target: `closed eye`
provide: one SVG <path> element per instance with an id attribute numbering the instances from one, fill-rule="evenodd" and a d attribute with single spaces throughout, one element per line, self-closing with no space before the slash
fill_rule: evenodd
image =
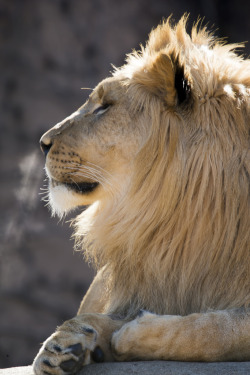
<path id="1" fill-rule="evenodd" d="M 111 105 L 106 103 L 102 105 L 97 108 L 93 111 L 93 115 L 94 114 L 100 115 L 107 111 L 110 106 Z"/>

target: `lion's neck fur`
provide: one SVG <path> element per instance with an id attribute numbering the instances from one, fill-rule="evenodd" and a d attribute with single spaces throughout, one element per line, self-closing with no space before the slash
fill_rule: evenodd
<path id="1" fill-rule="evenodd" d="M 158 135 L 152 135 L 135 162 L 135 173 L 132 179 L 132 183 L 124 194 L 109 202 L 99 202 L 78 217 L 78 240 L 86 251 L 87 258 L 93 260 L 97 267 L 106 266 L 107 311 L 115 313 L 134 315 L 141 307 L 158 313 L 185 314 L 196 311 L 242 305 L 250 302 L 246 297 L 249 293 L 245 288 L 245 279 L 249 271 L 249 261 L 242 260 L 249 257 L 247 236 L 249 225 L 247 212 L 248 188 L 248 166 L 246 156 L 238 151 L 238 144 L 232 144 L 231 148 L 224 138 L 226 133 L 217 134 L 214 138 L 208 139 L 209 135 L 200 129 L 192 132 L 192 140 L 179 128 L 184 126 L 181 119 L 172 112 L 159 116 L 160 110 L 154 106 L 155 112 L 151 113 Z M 225 112 L 221 118 L 221 126 L 229 127 L 233 117 L 233 113 Z M 245 119 L 238 112 L 237 116 L 238 126 L 244 126 Z M 213 119 L 208 106 L 204 115 Z M 164 143 L 163 139 L 169 139 L 168 144 Z M 226 136 L 231 136 L 228 131 Z M 222 150 L 223 145 L 228 145 Z"/>

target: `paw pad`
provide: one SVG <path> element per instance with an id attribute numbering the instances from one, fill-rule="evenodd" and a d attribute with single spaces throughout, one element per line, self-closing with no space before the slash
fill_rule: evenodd
<path id="1" fill-rule="evenodd" d="M 91 352 L 91 356 L 92 360 L 98 363 L 104 362 L 104 354 L 102 350 L 98 345 L 94 350 L 95 351 Z"/>
<path id="2" fill-rule="evenodd" d="M 71 373 L 69 372 L 75 371 L 73 372 L 77 371 L 77 367 L 78 367 L 80 368 L 81 366 L 79 367 L 79 364 L 74 360 L 73 359 L 65 361 L 60 364 L 60 368 L 65 372 Z"/>

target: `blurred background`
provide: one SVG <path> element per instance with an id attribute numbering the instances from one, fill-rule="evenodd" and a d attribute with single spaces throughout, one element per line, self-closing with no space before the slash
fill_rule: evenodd
<path id="1" fill-rule="evenodd" d="M 44 159 L 39 149 L 38 140 L 45 131 L 81 106 L 89 94 L 80 87 L 95 87 L 98 82 L 110 74 L 111 63 L 117 66 L 123 65 L 125 54 L 145 41 L 151 29 L 172 13 L 177 21 L 184 12 L 191 12 L 189 26 L 200 16 L 214 29 L 217 36 L 226 37 L 229 42 L 243 42 L 250 39 L 249 2 L 244 0 L 73 0 L 0 0 L 0 135 L 0 203 L 0 368 L 30 364 L 38 350 L 41 342 L 55 330 L 56 326 L 75 315 L 82 297 L 90 284 L 93 274 L 91 268 L 84 262 L 82 254 L 73 252 L 72 230 L 67 221 L 59 222 L 57 218 L 52 218 L 41 200 L 41 189 L 44 184 Z M 249 55 L 250 48 L 248 43 L 244 54 Z"/>

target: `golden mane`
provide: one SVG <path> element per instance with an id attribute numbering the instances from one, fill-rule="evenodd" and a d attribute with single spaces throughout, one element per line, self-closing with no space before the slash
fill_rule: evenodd
<path id="1" fill-rule="evenodd" d="M 233 52 L 237 45 L 224 45 L 216 40 L 205 29 L 194 26 L 190 37 L 186 31 L 187 18 L 183 17 L 176 26 L 172 26 L 170 19 L 151 32 L 146 47 L 129 55 L 125 66 L 115 70 L 114 75 L 121 77 L 131 100 L 131 113 L 142 113 L 136 126 L 144 130 L 144 122 L 151 122 L 152 130 L 147 142 L 134 161 L 136 171 L 130 184 L 109 201 L 97 202 L 76 218 L 76 233 L 77 247 L 85 250 L 86 258 L 93 261 L 97 268 L 105 267 L 107 298 L 106 312 L 118 312 L 133 316 L 142 307 L 160 314 L 187 314 L 209 309 L 226 309 L 250 304 L 249 285 L 246 281 L 249 274 L 249 145 L 248 141 L 249 119 L 250 64 Z M 173 73 L 182 68 L 186 78 L 186 83 L 190 88 L 190 100 L 176 108 L 177 95 L 173 88 Z M 167 91 L 167 106 L 158 98 L 163 92 L 162 81 Z"/>

